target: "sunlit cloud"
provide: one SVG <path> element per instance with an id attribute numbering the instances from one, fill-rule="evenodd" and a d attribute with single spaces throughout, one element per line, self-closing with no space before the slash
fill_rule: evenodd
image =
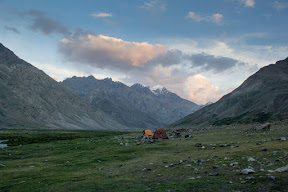
<path id="1" fill-rule="evenodd" d="M 189 12 L 186 17 L 187 18 L 191 19 L 197 22 L 205 21 L 208 22 L 213 22 L 219 25 L 222 24 L 223 20 L 223 15 L 219 13 L 213 14 L 210 16 L 202 16 L 194 12 Z"/>
<path id="2" fill-rule="evenodd" d="M 162 45 L 156 44 L 157 45 L 150 44 L 146 42 L 131 42 L 125 41 L 121 39 L 106 36 L 102 35 L 97 35 L 87 34 L 89 35 L 77 36 L 72 36 L 69 38 L 64 38 L 60 43 L 59 47 L 65 58 L 71 61 L 82 62 L 88 63 L 95 66 L 104 68 L 107 67 L 122 69 L 128 69 L 132 66 L 140 66 L 158 57 L 167 53 L 167 47 Z"/>
<path id="3" fill-rule="evenodd" d="M 255 0 L 241 0 L 242 2 L 243 4 L 244 2 L 245 7 L 254 7 L 255 5 Z"/>
<path id="4" fill-rule="evenodd" d="M 98 18 L 101 17 L 99 18 L 112 17 L 112 13 L 108 13 L 100 12 L 98 13 L 94 13 L 90 15 L 97 18 Z"/>
<path id="5" fill-rule="evenodd" d="M 223 93 L 220 89 L 220 88 L 212 84 L 207 78 L 200 74 L 195 74 L 197 75 L 189 76 L 187 79 L 184 84 L 185 85 L 184 88 L 185 89 L 187 94 L 188 94 L 188 99 L 193 101 L 199 104 L 205 104 L 212 101 L 213 102 L 217 101 L 222 95 L 223 97 Z"/>

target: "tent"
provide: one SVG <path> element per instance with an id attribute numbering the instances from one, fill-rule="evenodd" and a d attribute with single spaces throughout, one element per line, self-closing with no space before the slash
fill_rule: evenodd
<path id="1" fill-rule="evenodd" d="M 156 129 L 156 132 L 155 130 L 154 134 L 152 138 L 155 139 L 168 139 L 168 137 L 165 130 L 162 128 L 158 128 L 160 129 Z"/>
<path id="2" fill-rule="evenodd" d="M 143 136 L 151 136 L 152 138 L 153 134 L 151 130 L 144 130 L 143 132 Z"/>

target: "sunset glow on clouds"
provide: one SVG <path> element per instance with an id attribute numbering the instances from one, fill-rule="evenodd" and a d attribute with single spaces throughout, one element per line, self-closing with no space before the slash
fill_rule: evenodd
<path id="1" fill-rule="evenodd" d="M 102 35 L 96 35 L 87 34 L 89 35 L 72 37 L 68 39 L 64 38 L 61 42 L 61 49 L 64 54 L 68 60 L 72 60 L 81 62 L 82 61 L 97 65 L 103 67 L 102 65 L 108 64 L 117 66 L 120 62 L 124 65 L 139 66 L 144 64 L 154 59 L 159 56 L 167 54 L 167 47 L 159 44 L 153 45 L 146 42 L 129 42 L 119 39 Z"/>

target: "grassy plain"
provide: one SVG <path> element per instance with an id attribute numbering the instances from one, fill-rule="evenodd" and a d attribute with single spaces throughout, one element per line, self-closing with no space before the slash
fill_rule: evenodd
<path id="1" fill-rule="evenodd" d="M 288 172 L 273 172 L 278 168 L 288 165 L 288 141 L 281 141 L 282 136 L 288 139 L 288 125 L 284 123 L 273 124 L 270 131 L 251 131 L 251 125 L 223 127 L 211 130 L 194 132 L 187 130 L 183 132 L 181 137 L 175 137 L 171 136 L 169 140 L 158 140 L 150 143 L 150 140 L 143 140 L 139 137 L 142 133 L 134 131 L 78 131 L 56 130 L 11 130 L 4 129 L 0 130 L 0 140 L 9 139 L 9 147 L 0 149 L 0 191 L 119 191 L 288 191 Z M 255 173 L 247 175 L 240 172 L 246 168 L 253 168 Z M 194 146 L 198 142 L 202 143 L 203 148 Z M 184 135 L 192 135 L 194 138 L 184 138 Z M 249 156 L 256 161 L 248 161 Z"/>

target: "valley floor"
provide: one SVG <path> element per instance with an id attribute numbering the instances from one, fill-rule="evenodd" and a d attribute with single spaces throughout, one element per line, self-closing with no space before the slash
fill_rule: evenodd
<path id="1" fill-rule="evenodd" d="M 180 137 L 172 136 L 167 140 L 156 141 L 141 139 L 141 132 L 92 131 L 26 130 L 0 130 L 0 140 L 5 140 L 10 146 L 0 149 L 0 191 L 136 191 L 288 191 L 288 138 L 288 125 L 284 123 L 272 124 L 270 131 L 252 131 L 251 125 L 228 127 L 207 131 L 193 132 L 184 129 Z M 184 138 L 185 135 L 191 135 L 193 138 Z"/>

